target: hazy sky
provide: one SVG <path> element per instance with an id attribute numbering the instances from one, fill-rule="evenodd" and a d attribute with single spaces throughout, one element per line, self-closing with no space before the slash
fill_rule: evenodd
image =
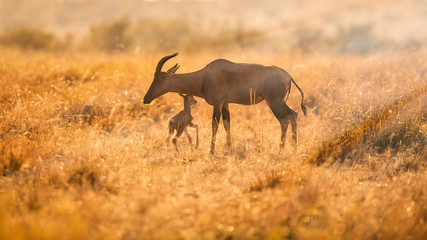
<path id="1" fill-rule="evenodd" d="M 0 31 L 27 26 L 43 28 L 61 33 L 68 32 L 85 32 L 92 24 L 124 17 L 134 20 L 143 19 L 177 19 L 193 22 L 203 31 L 214 31 L 219 28 L 231 28 L 259 29 L 270 35 L 274 35 L 287 29 L 302 28 L 319 30 L 325 35 L 336 34 L 337 30 L 353 25 L 359 25 L 370 26 L 371 30 L 382 38 L 395 41 L 409 41 L 414 39 L 420 41 L 427 39 L 427 33 L 424 29 L 427 24 L 427 1 L 418 0 L 398 1 L 383 1 L 353 0 L 339 1 L 317 0 L 265 0 L 261 1 L 251 0 L 184 0 L 156 1 L 134 0 L 116 1 L 110 0 L 0 0 Z"/>

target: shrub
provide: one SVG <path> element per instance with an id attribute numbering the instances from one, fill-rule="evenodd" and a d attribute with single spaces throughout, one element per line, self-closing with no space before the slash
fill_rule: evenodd
<path id="1" fill-rule="evenodd" d="M 42 50 L 48 49 L 52 49 L 55 45 L 57 41 L 56 37 L 53 33 L 38 29 L 30 28 L 22 28 L 14 30 L 3 33 L 0 37 L 0 44 L 8 46 L 16 46 L 23 49 Z"/>
<path id="2" fill-rule="evenodd" d="M 128 18 L 121 18 L 111 22 L 101 23 L 102 24 L 92 26 L 87 37 L 86 41 L 86 45 L 91 48 L 108 52 L 122 52 L 126 50 L 130 46 L 131 42 L 131 37 L 129 33 L 129 26 L 130 24 Z"/>
<path id="3" fill-rule="evenodd" d="M 51 32 L 42 29 L 32 28 L 21 28 L 17 29 L 6 31 L 0 35 L 0 45 L 11 47 L 17 47 L 24 50 L 63 50 L 69 48 L 73 45 L 74 38 L 71 33 L 66 34 L 61 38 Z"/>

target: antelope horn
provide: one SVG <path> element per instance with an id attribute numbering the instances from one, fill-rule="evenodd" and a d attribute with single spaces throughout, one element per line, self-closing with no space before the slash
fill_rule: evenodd
<path id="1" fill-rule="evenodd" d="M 172 58 L 178 55 L 179 54 L 177 51 L 176 53 L 169 55 L 168 55 L 164 57 L 159 61 L 157 65 L 155 74 L 160 73 L 163 66 L 165 62 L 171 58 Z"/>

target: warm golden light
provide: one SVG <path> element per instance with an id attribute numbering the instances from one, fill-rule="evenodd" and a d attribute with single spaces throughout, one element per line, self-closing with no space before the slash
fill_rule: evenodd
<path id="1" fill-rule="evenodd" d="M 427 3 L 423 1 L 397 1 L 231 0 L 227 1 L 111 0 L 0 0 L 0 163 L 0 239 L 426 239 L 427 227 L 427 157 L 426 153 L 427 127 L 426 120 L 427 48 Z M 220 117 L 215 153 L 210 155 L 213 109 L 207 96 L 197 97 L 191 106 L 192 123 L 198 125 L 200 146 L 192 148 L 185 133 L 178 140 L 179 154 L 173 144 L 166 142 L 171 119 L 185 108 L 184 98 L 172 91 L 150 101 L 152 97 L 145 98 L 154 78 L 163 83 L 161 91 L 184 88 L 167 84 L 173 74 L 194 73 L 219 58 L 240 63 L 259 63 L 258 69 L 274 69 L 266 75 L 251 70 L 251 76 L 272 79 L 286 71 L 303 91 L 307 102 L 307 117 L 301 110 L 301 93 L 293 84 L 285 104 L 297 112 L 298 144 L 293 146 L 290 125 L 284 149 L 280 149 L 281 125 L 265 101 L 258 103 L 264 97 L 251 84 L 250 105 L 229 104 L 231 137 L 231 149 L 227 147 L 227 135 Z M 192 90 L 202 95 L 208 93 L 218 98 L 230 93 L 226 88 L 214 89 L 209 81 Z M 230 82 L 235 73 L 247 68 L 240 66 L 220 71 L 221 81 Z M 180 77 L 183 83 L 190 76 L 207 81 L 212 77 L 197 73 Z M 159 60 L 168 55 L 173 56 L 156 72 Z M 188 128 L 189 135 L 196 143 L 196 130 Z"/>

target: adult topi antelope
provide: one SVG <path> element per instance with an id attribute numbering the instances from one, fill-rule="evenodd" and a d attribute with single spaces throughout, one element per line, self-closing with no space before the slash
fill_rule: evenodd
<path id="1" fill-rule="evenodd" d="M 158 62 L 152 83 L 143 100 L 145 104 L 149 104 L 156 98 L 168 92 L 173 92 L 189 94 L 202 98 L 209 104 L 213 106 L 212 129 L 212 136 L 210 152 L 214 153 L 215 148 L 216 136 L 221 116 L 222 114 L 223 124 L 227 134 L 227 143 L 230 148 L 231 144 L 230 129 L 230 120 L 229 103 L 233 103 L 247 105 L 253 105 L 265 100 L 275 116 L 281 124 L 281 142 L 280 147 L 283 148 L 285 141 L 287 129 L 290 121 L 292 128 L 292 137 L 295 147 L 297 143 L 297 113 L 288 107 L 284 100 L 285 96 L 290 94 L 291 82 L 296 86 L 301 93 L 302 97 L 301 106 L 302 110 L 306 115 L 306 105 L 303 92 L 288 73 L 284 70 L 276 66 L 267 66 L 256 64 L 234 63 L 224 59 L 217 59 L 207 65 L 202 69 L 196 72 L 180 74 L 175 74 L 179 67 L 177 64 L 165 72 L 162 72 L 162 68 L 166 61 L 178 55 L 178 52 L 164 57 Z"/>

